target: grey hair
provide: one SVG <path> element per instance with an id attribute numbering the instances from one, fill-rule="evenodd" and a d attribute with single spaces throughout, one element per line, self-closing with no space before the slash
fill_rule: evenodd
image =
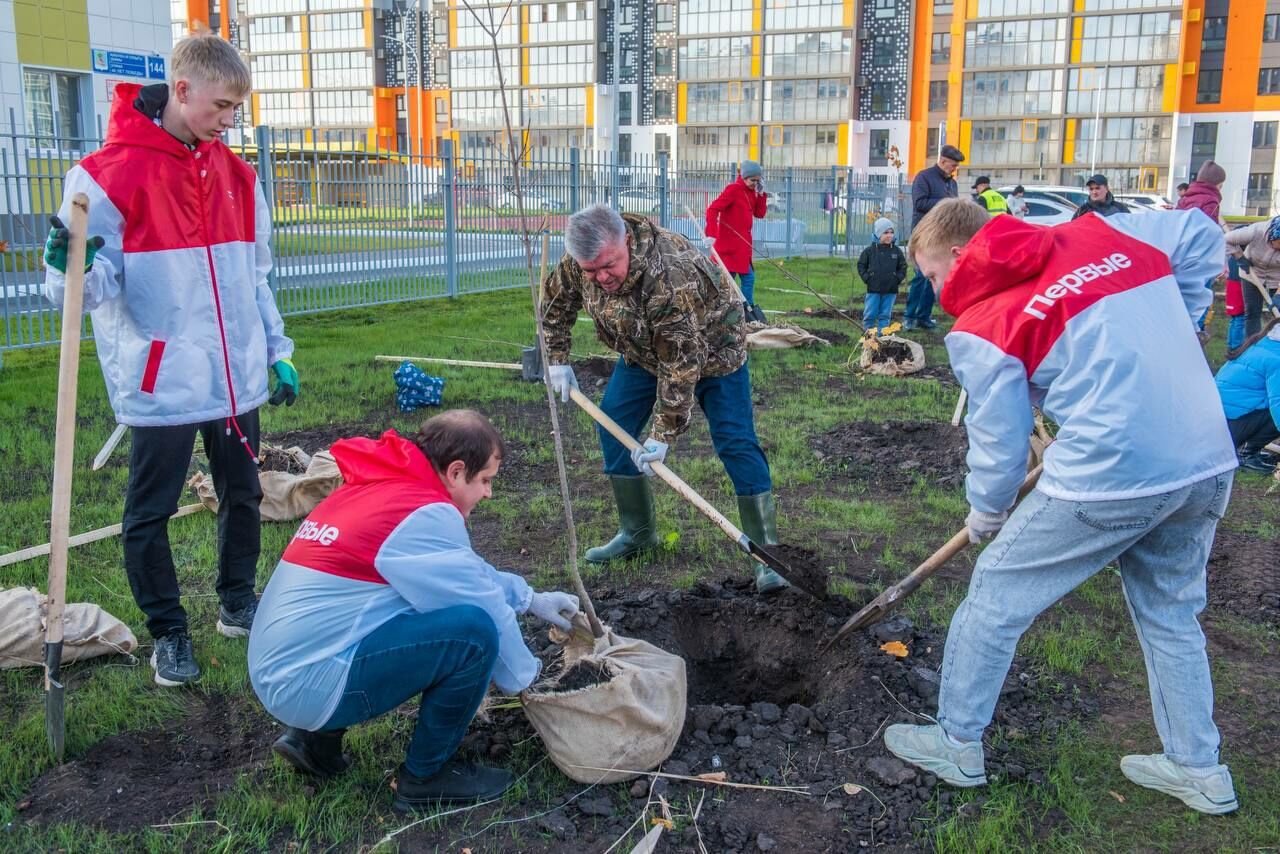
<path id="1" fill-rule="evenodd" d="M 565 248 L 570 256 L 580 262 L 589 261 L 597 257 L 607 245 L 625 239 L 626 227 L 621 215 L 605 203 L 596 203 L 574 214 L 569 218 L 564 237 Z"/>

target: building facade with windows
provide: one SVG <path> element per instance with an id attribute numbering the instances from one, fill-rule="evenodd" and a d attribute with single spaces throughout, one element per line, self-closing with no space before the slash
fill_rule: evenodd
<path id="1" fill-rule="evenodd" d="M 1206 158 L 1216 160 L 1228 172 L 1223 191 L 1224 213 L 1269 214 L 1277 210 L 1277 130 L 1280 126 L 1280 0 L 1189 0 L 1182 69 L 1185 80 L 1196 82 L 1182 89 L 1173 137 L 1172 182 L 1190 181 Z"/>
<path id="2" fill-rule="evenodd" d="M 105 129 L 115 85 L 121 82 L 153 83 L 165 79 L 171 44 L 167 0 L 142 0 L 124 5 L 103 0 L 62 0 L 56 4 L 37 0 L 14 0 L 0 4 L 0 120 L 7 128 L 11 110 L 18 135 L 29 137 L 28 145 L 19 147 L 55 156 L 75 157 L 85 146 L 83 140 L 96 138 Z"/>

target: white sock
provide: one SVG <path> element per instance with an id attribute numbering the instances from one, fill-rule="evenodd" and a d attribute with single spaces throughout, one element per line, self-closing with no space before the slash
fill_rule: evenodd
<path id="1" fill-rule="evenodd" d="M 947 743 L 951 746 L 957 748 L 963 748 L 968 744 L 973 742 L 963 741 L 957 739 L 943 729 L 942 733 Z"/>

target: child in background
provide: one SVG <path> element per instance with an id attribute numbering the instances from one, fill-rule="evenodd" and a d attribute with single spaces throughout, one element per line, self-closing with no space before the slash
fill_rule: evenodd
<path id="1" fill-rule="evenodd" d="M 1244 342 L 1246 335 L 1246 324 L 1243 285 L 1240 277 L 1238 260 L 1228 255 L 1227 262 L 1227 273 L 1225 285 L 1225 305 L 1224 312 L 1228 318 L 1227 349 L 1229 353 L 1238 350 Z"/>
<path id="2" fill-rule="evenodd" d="M 907 275 L 907 264 L 905 255 L 895 243 L 895 230 L 891 220 L 882 217 L 876 220 L 873 226 L 874 241 L 863 250 L 858 262 L 858 272 L 867 289 L 862 323 L 866 329 L 883 329 L 891 323 L 891 311 L 900 287 Z"/>

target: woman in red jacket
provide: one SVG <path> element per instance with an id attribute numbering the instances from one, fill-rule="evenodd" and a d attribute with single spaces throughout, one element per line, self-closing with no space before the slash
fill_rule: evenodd
<path id="1" fill-rule="evenodd" d="M 763 191 L 762 169 L 759 163 L 745 159 L 740 166 L 739 177 L 727 186 L 720 195 L 706 210 L 705 235 L 714 239 L 714 249 L 729 272 L 736 276 L 746 302 L 745 308 L 749 320 L 764 322 L 763 314 L 754 302 L 754 274 L 752 262 L 752 218 L 765 218 L 768 194 Z"/>

